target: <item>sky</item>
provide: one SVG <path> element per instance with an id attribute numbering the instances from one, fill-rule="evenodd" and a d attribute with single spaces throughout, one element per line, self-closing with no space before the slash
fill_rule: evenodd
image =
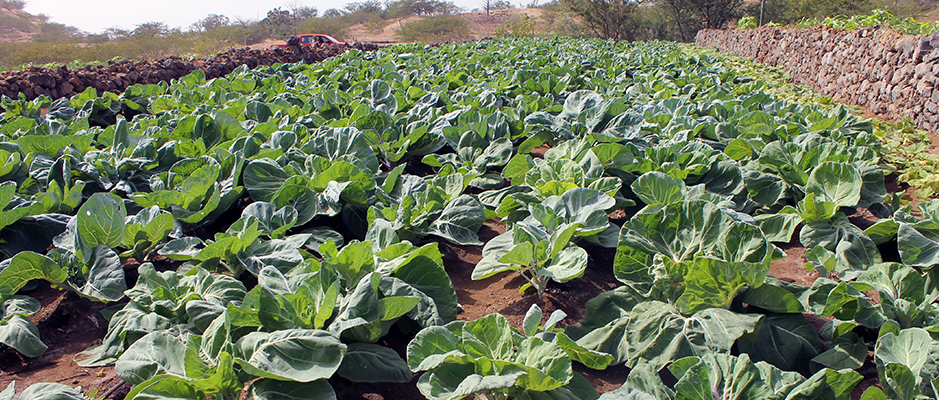
<path id="1" fill-rule="evenodd" d="M 271 1 L 247 0 L 124 0 L 26 0 L 25 10 L 32 14 L 47 14 L 53 22 L 74 26 L 89 33 L 100 33 L 110 27 L 132 29 L 138 24 L 154 21 L 166 23 L 170 27 L 186 27 L 210 14 L 222 14 L 233 20 L 237 17 L 255 20 L 265 17 L 268 11 L 279 6 L 284 7 L 289 3 L 295 3 L 316 8 L 321 12 L 330 8 L 340 8 L 349 1 L 345 0 L 275 0 Z M 479 8 L 484 0 L 454 0 L 457 6 L 468 9 Z"/>

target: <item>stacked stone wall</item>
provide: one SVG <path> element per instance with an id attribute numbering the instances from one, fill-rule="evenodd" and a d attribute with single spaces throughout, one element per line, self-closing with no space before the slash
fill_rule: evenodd
<path id="1" fill-rule="evenodd" d="M 873 113 L 890 120 L 912 119 L 920 128 L 939 133 L 939 90 L 936 85 L 939 74 L 939 34 L 924 36 L 903 35 L 888 29 L 873 27 L 849 31 L 820 26 L 806 29 L 767 27 L 744 30 L 701 30 L 696 37 L 696 45 L 703 47 L 715 47 L 720 51 L 750 58 L 760 63 L 783 68 L 790 72 L 795 82 L 808 85 L 837 101 L 862 106 Z"/>

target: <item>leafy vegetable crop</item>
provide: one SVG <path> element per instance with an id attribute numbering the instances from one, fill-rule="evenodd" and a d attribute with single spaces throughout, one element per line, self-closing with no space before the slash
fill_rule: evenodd
<path id="1" fill-rule="evenodd" d="M 405 45 L 367 54 L 353 51 L 318 64 L 239 68 L 227 77 L 208 80 L 198 72 L 168 84 L 129 87 L 123 94 L 85 92 L 69 99 L 4 100 L 0 132 L 0 342 L 29 358 L 47 350 L 30 318 L 41 306 L 28 292 L 37 278 L 94 301 L 127 303 L 108 313 L 107 335 L 79 361 L 86 366 L 113 365 L 121 378 L 133 385 L 128 399 L 195 398 L 335 398 L 336 376 L 354 382 L 412 382 L 429 399 L 455 399 L 470 396 L 535 399 L 658 398 L 846 399 L 862 378 L 878 379 L 884 389 L 870 389 L 866 398 L 912 398 L 939 393 L 935 265 L 939 264 L 939 203 L 927 202 L 911 207 L 886 191 L 880 141 L 871 123 L 836 105 L 796 103 L 774 96 L 764 83 L 724 66 L 725 59 L 669 43 L 623 43 L 552 38 L 439 46 Z M 579 324 L 556 310 L 543 325 L 541 308 L 532 307 L 517 327 L 499 313 L 463 321 L 448 259 L 453 246 L 482 253 L 471 278 L 481 280 L 508 271 L 525 277 L 519 296 L 537 295 L 544 306 L 566 285 L 602 269 L 621 283 L 587 302 Z M 793 247 L 804 247 L 807 268 L 820 274 L 809 287 L 774 278 L 771 266 Z M 631 368 L 622 389 L 601 396 L 574 368 L 579 364 L 594 370 L 621 363 Z M 20 393 L 79 398 L 70 388 L 35 385 Z M 484 241 L 483 225 L 502 222 L 506 232 Z M 137 266 L 137 282 L 128 282 L 128 260 Z M 868 212 L 878 219 L 862 227 L 857 216 Z M 819 330 L 804 315 L 827 320 Z"/>

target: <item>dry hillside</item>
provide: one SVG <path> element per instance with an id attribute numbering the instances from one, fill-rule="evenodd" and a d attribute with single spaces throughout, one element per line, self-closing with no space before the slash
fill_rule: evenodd
<path id="1" fill-rule="evenodd" d="M 505 9 L 493 10 L 489 16 L 485 12 L 461 14 L 457 15 L 468 21 L 472 38 L 477 40 L 482 38 L 495 36 L 496 30 L 500 26 L 513 17 L 520 17 L 526 14 L 533 18 L 541 18 L 545 11 L 537 8 L 523 8 L 519 9 Z M 386 25 L 380 30 L 370 31 L 365 24 L 360 24 L 350 27 L 345 31 L 343 36 L 349 41 L 371 42 L 376 43 L 395 42 L 395 33 L 408 23 L 423 18 L 419 16 L 410 16 L 386 21 Z"/>
<path id="2" fill-rule="evenodd" d="M 28 41 L 32 35 L 40 32 L 40 27 L 41 19 L 22 10 L 18 9 L 14 9 L 0 8 L 0 43 L 16 43 Z"/>

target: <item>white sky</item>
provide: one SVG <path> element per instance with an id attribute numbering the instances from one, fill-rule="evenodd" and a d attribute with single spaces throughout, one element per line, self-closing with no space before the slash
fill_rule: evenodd
<path id="1" fill-rule="evenodd" d="M 25 10 L 32 14 L 46 14 L 55 22 L 73 26 L 90 33 L 99 33 L 110 26 L 131 29 L 138 24 L 151 21 L 164 22 L 171 27 L 186 27 L 210 14 L 223 14 L 233 20 L 237 17 L 248 19 L 260 19 L 266 16 L 267 11 L 279 6 L 284 7 L 291 0 L 275 0 L 271 1 L 255 0 L 62 0 L 26 0 Z M 341 8 L 349 0 L 295 0 L 300 4 L 317 8 L 321 13 L 328 8 Z M 454 0 L 455 5 L 468 9 L 479 8 L 484 0 Z"/>

